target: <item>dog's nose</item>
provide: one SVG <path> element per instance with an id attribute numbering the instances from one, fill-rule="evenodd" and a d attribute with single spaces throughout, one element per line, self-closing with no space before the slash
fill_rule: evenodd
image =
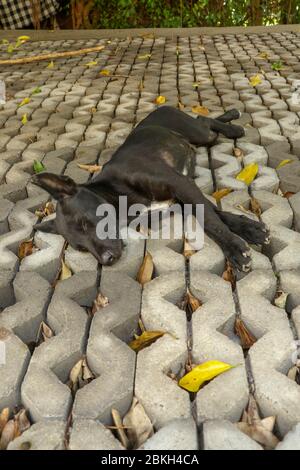
<path id="1" fill-rule="evenodd" d="M 113 255 L 110 251 L 105 251 L 101 256 L 101 264 L 106 265 L 110 265 L 114 262 L 114 258 L 115 259 Z"/>

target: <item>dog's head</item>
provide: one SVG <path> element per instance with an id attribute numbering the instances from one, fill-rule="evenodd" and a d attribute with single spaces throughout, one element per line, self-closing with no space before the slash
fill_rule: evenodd
<path id="1" fill-rule="evenodd" d="M 97 209 L 102 205 L 108 202 L 103 198 L 83 185 L 78 185 L 70 178 L 66 176 L 61 176 L 46 172 L 37 174 L 32 177 L 32 182 L 45 190 L 57 200 L 56 216 L 53 220 L 35 225 L 35 229 L 48 232 L 61 234 L 74 249 L 82 250 L 91 252 L 102 265 L 111 265 L 120 258 L 122 251 L 122 240 L 118 238 L 111 239 L 103 237 L 99 237 L 99 231 L 96 230 L 98 224 L 105 216 L 97 216 Z M 116 226 L 115 230 L 116 236 L 118 231 Z"/>

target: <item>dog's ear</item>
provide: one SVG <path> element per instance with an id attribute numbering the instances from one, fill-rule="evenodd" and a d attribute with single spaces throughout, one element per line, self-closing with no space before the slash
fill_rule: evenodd
<path id="1" fill-rule="evenodd" d="M 56 220 L 55 218 L 51 218 L 53 219 L 47 221 L 35 224 L 33 228 L 36 230 L 38 230 L 44 232 L 56 234 L 58 233 L 56 227 Z"/>
<path id="2" fill-rule="evenodd" d="M 77 185 L 70 177 L 62 175 L 57 175 L 52 173 L 44 172 L 35 175 L 32 177 L 31 182 L 39 186 L 48 192 L 53 197 L 58 200 L 67 197 L 75 195 L 77 191 Z"/>

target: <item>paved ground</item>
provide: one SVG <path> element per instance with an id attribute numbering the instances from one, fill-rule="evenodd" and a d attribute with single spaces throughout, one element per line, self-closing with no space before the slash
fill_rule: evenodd
<path id="1" fill-rule="evenodd" d="M 106 46 L 102 52 L 54 61 L 53 69 L 44 62 L 18 66 L 0 66 L 0 78 L 6 81 L 9 100 L 0 110 L 0 330 L 6 348 L 6 364 L 1 365 L 0 408 L 24 405 L 35 424 L 9 447 L 19 447 L 22 441 L 31 442 L 32 448 L 121 448 L 121 444 L 104 425 L 111 424 L 111 408 L 117 408 L 122 415 L 129 409 L 134 394 L 140 400 L 155 427 L 156 434 L 146 442 L 145 448 L 226 449 L 253 449 L 262 447 L 231 424 L 239 421 L 251 393 L 255 395 L 262 417 L 276 416 L 275 435 L 284 442 L 278 448 L 300 447 L 300 421 L 300 386 L 286 375 L 293 365 L 300 328 L 300 101 L 292 98 L 292 81 L 300 78 L 300 33 L 292 32 L 221 34 L 171 38 L 146 36 L 82 40 L 55 40 L 55 31 L 50 41 L 26 43 L 16 52 L 16 56 L 74 49 L 101 44 Z M 249 208 L 251 196 L 256 198 L 262 210 L 261 218 L 271 228 L 271 245 L 263 252 L 253 250 L 253 269 L 248 275 L 239 277 L 236 288 L 222 278 L 225 262 L 222 251 L 208 238 L 203 250 L 192 256 L 187 270 L 180 243 L 146 243 L 155 265 L 155 278 L 142 289 L 135 279 L 145 251 L 144 241 L 130 243 L 122 260 L 114 267 L 99 271 L 92 256 L 66 248 L 60 235 L 36 233 L 34 240 L 38 251 L 20 261 L 17 255 L 20 242 L 33 236 L 32 227 L 37 220 L 35 213 L 48 199 L 48 195 L 30 183 L 34 160 L 42 160 L 47 170 L 71 176 L 78 182 L 87 181 L 89 173 L 78 168 L 77 163 L 104 163 L 137 122 L 155 108 L 154 98 L 164 94 L 168 104 L 176 106 L 180 100 L 188 113 L 196 103 L 207 107 L 212 117 L 234 106 L 242 112 L 240 123 L 245 126 L 246 136 L 234 143 L 223 138 L 210 150 L 198 149 L 197 185 L 209 196 L 218 188 L 233 188 L 232 192 L 221 200 L 222 207 L 239 214 Z M 221 375 L 203 388 L 193 399 L 168 376 L 183 371 L 190 346 L 194 364 L 213 359 L 241 365 Z M 133 338 L 140 315 L 147 330 L 164 330 L 170 333 L 136 355 L 126 344 Z M 67 383 L 71 367 L 84 355 L 96 378 L 72 395 Z M 189 322 L 176 303 L 185 290 L 186 279 L 203 303 Z M 243 350 L 233 328 L 238 315 L 257 340 L 248 353 Z M 259 162 L 259 174 L 249 188 L 234 178 L 241 168 L 252 162 Z M 95 298 L 98 285 L 111 303 L 92 318 L 86 313 Z M 56 335 L 33 349 L 42 319 L 46 321 Z M 72 277 L 53 286 L 63 257 L 73 272 Z M 280 290 L 289 293 L 285 309 L 276 306 L 274 300 Z M 259 73 L 262 82 L 254 88 L 249 78 Z M 287 159 L 292 161 L 276 171 L 277 164 Z M 98 75 L 101 69 L 109 70 L 112 77 Z M 281 62 L 280 71 L 272 70 L 272 64 Z M 7 45 L 2 45 L 1 57 L 6 58 Z M 31 96 L 30 102 L 20 107 L 21 100 Z M 87 67 L 86 62 L 98 60 L 94 67 Z M 24 125 L 21 118 L 26 112 L 29 121 Z M 66 422 L 72 411 L 73 423 Z M 37 86 L 41 92 L 30 95 Z"/>

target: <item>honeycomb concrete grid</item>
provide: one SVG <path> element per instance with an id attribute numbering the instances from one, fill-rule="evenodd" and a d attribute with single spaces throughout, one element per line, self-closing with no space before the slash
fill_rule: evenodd
<path id="1" fill-rule="evenodd" d="M 6 350 L 6 362 L 0 365 L 0 408 L 22 406 L 27 409 L 33 426 L 9 445 L 9 450 L 22 448 L 22 443 L 30 441 L 32 449 L 123 449 L 123 445 L 108 427 L 112 424 L 111 409 L 116 408 L 123 417 L 130 408 L 134 395 L 140 401 L 153 424 L 155 433 L 142 445 L 141 449 L 232 449 L 261 450 L 262 446 L 235 427 L 247 405 L 250 391 L 255 396 L 262 417 L 276 416 L 274 431 L 279 440 L 278 450 L 299 448 L 300 387 L 286 375 L 294 363 L 300 338 L 300 95 L 295 95 L 294 80 L 300 80 L 300 31 L 292 28 L 190 31 L 174 30 L 171 35 L 163 30 L 102 34 L 79 32 L 77 37 L 63 33 L 54 38 L 49 34 L 32 32 L 32 39 L 13 53 L 17 57 L 104 45 L 103 51 L 53 60 L 53 67 L 46 61 L 0 67 L 0 79 L 6 82 L 7 102 L 0 107 L 0 340 Z M 154 102 L 158 95 L 165 95 L 168 106 L 184 105 L 184 111 L 195 117 L 191 107 L 198 104 L 208 108 L 212 118 L 234 107 L 241 111 L 237 124 L 244 126 L 245 136 L 234 142 L 220 135 L 211 149 L 196 148 L 195 183 L 214 204 L 213 192 L 227 187 L 233 190 L 218 203 L 225 210 L 265 222 L 271 231 L 271 244 L 263 249 L 251 246 L 253 264 L 250 274 L 238 274 L 236 288 L 222 278 L 226 261 L 220 248 L 205 235 L 204 248 L 187 259 L 183 255 L 184 237 L 165 241 L 129 239 L 120 261 L 113 267 L 100 269 L 92 255 L 66 247 L 61 236 L 33 231 L 37 211 L 50 199 L 48 194 L 30 183 L 34 160 L 42 162 L 48 171 L 69 176 L 80 184 L 93 177 L 77 164 L 105 164 L 137 123 L 158 106 Z M 183 374 L 188 359 L 195 364 L 214 359 L 238 365 L 204 386 L 194 397 L 179 387 L 174 377 Z M 137 354 L 127 345 L 139 330 L 139 318 L 148 330 L 162 330 L 168 333 Z M 70 371 L 81 358 L 86 359 L 94 378 L 75 392 L 68 387 Z M 203 302 L 190 319 L 177 305 L 187 286 Z M 146 251 L 152 255 L 155 277 L 142 288 L 136 277 Z M 238 315 L 257 340 L 248 351 L 243 350 L 234 326 Z M 250 163 L 258 163 L 258 175 L 249 186 L 235 178 Z M 17 257 L 20 243 L 34 237 L 35 252 L 21 260 Z M 99 290 L 110 300 L 108 306 L 91 315 L 91 308 Z M 37 343 L 42 320 L 50 327 L 55 336 Z M 62 258 L 71 270 L 71 278 L 58 279 Z M 281 289 L 287 296 L 285 307 L 279 307 L 275 300 Z M 253 196 L 261 207 L 261 215 L 250 213 Z M 0 44 L 0 59 L 10 58 L 5 44 Z M 261 82 L 254 87 L 249 80 L 256 74 Z M 19 106 L 24 98 L 30 98 L 26 104 Z M 282 64 L 274 71 L 274 62 Z M 283 159 L 289 162 L 278 168 Z"/>

